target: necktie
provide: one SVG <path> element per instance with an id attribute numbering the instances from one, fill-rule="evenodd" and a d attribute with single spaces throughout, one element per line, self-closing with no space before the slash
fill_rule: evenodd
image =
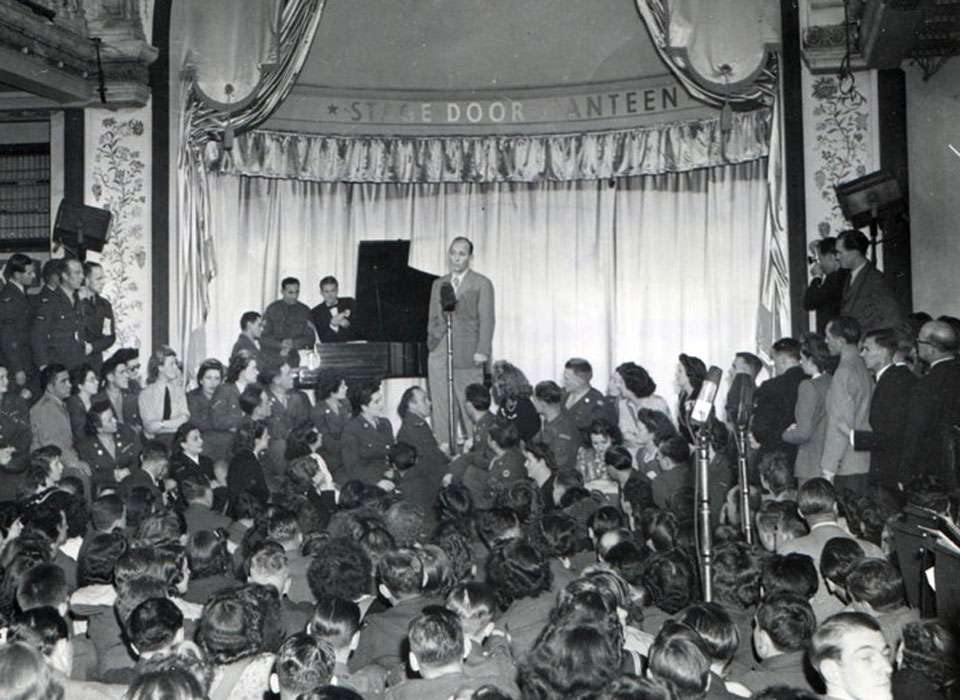
<path id="1" fill-rule="evenodd" d="M 452 284 L 455 294 L 458 295 L 459 289 L 461 283 L 461 279 L 457 276 L 452 277 Z"/>
<path id="2" fill-rule="evenodd" d="M 171 396 L 169 387 L 165 387 L 164 401 L 163 410 L 162 420 L 168 420 L 171 418 L 172 414 Z"/>

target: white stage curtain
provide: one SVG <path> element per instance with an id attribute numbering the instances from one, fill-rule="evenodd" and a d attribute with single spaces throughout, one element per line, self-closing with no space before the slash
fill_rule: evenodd
<path id="1" fill-rule="evenodd" d="M 444 273 L 447 242 L 455 235 L 467 235 L 476 245 L 474 268 L 490 277 L 495 285 L 497 322 L 493 356 L 514 361 L 534 381 L 559 377 L 567 357 L 584 356 L 594 365 L 595 383 L 603 389 L 612 368 L 627 359 L 641 363 L 652 373 L 664 396 L 671 396 L 674 366 L 679 352 L 695 353 L 707 361 L 727 368 L 735 351 L 755 347 L 767 188 L 765 158 L 746 163 L 655 176 L 564 182 L 467 184 L 363 184 L 319 183 L 210 174 L 210 221 L 217 244 L 220 274 L 210 282 L 210 303 L 202 354 L 226 358 L 238 332 L 238 321 L 244 310 L 260 310 L 278 296 L 280 279 L 291 274 L 302 281 L 301 299 L 310 306 L 319 302 L 318 280 L 327 273 L 339 277 L 342 295 L 354 293 L 357 244 L 362 240 L 411 239 L 411 266 L 436 274 Z M 194 355 L 189 372 L 203 358 Z"/>

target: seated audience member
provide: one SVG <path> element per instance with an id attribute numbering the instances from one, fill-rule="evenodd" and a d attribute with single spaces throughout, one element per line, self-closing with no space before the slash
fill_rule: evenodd
<path id="1" fill-rule="evenodd" d="M 288 437 L 294 428 L 310 423 L 310 401 L 304 392 L 294 388 L 294 376 L 291 369 L 299 364 L 299 356 L 295 353 L 291 353 L 288 358 L 278 361 L 268 361 L 261 366 L 258 382 L 266 388 L 266 395 L 271 414 L 266 419 L 271 435 L 271 441 L 268 447 L 266 464 L 268 468 L 268 482 L 272 484 L 279 483 L 283 476 Z"/>
<path id="2" fill-rule="evenodd" d="M 275 495 L 274 503 L 282 504 L 286 509 L 295 513 L 302 532 L 307 534 L 320 531 L 326 528 L 336 508 L 337 491 L 332 477 L 325 463 L 319 455 L 312 454 L 295 458 L 288 463 L 283 490 Z"/>
<path id="3" fill-rule="evenodd" d="M 760 506 L 755 517 L 755 523 L 759 542 L 764 549 L 771 553 L 779 553 L 786 544 L 809 533 L 809 528 L 805 522 L 800 516 L 795 502 L 785 501 L 765 501 Z"/>
<path id="4" fill-rule="evenodd" d="M 279 628 L 266 619 L 269 607 L 248 587 L 220 593 L 206 603 L 197 628 L 196 642 L 215 666 L 215 676 L 210 694 L 211 698 L 259 698 L 269 686 L 269 679 L 274 663 L 274 655 L 269 650 L 279 645 L 280 638 L 273 633 Z"/>
<path id="5" fill-rule="evenodd" d="M 647 408 L 642 408 L 637 411 L 635 437 L 637 449 L 631 450 L 639 471 L 652 479 L 661 472 L 657 449 L 657 445 L 668 438 L 679 434 L 667 413 Z M 625 439 L 624 445 L 630 449 Z"/>
<path id="6" fill-rule="evenodd" d="M 578 524 L 572 517 L 564 514 L 548 514 L 540 518 L 533 530 L 535 540 L 539 543 L 544 554 L 548 558 L 555 589 L 561 589 L 568 583 L 576 578 L 576 573 L 571 571 L 572 558 L 580 549 L 582 544 Z"/>
<path id="7" fill-rule="evenodd" d="M 493 588 L 501 612 L 499 624 L 510 633 L 514 653 L 521 656 L 529 649 L 549 617 L 554 601 L 551 591 L 552 578 L 549 565 L 539 550 L 523 539 L 513 539 L 495 548 L 491 553 L 486 564 L 486 581 Z"/>
<path id="8" fill-rule="evenodd" d="M 437 473 L 441 476 L 450 460 L 434 434 L 427 420 L 431 415 L 431 401 L 425 390 L 417 385 L 407 389 L 401 397 L 397 410 L 402 422 L 401 427 L 397 434 L 397 441 L 407 443 L 413 447 L 418 457 L 418 466 L 424 467 L 426 471 Z"/>
<path id="9" fill-rule="evenodd" d="M 624 438 L 624 444 L 636 458 L 644 443 L 643 427 L 639 425 L 641 412 L 648 411 L 662 414 L 666 419 L 666 424 L 673 426 L 669 405 L 663 398 L 655 393 L 657 386 L 644 368 L 632 362 L 627 362 L 618 366 L 611 376 L 607 389 L 608 395 L 616 404 L 618 419 L 618 426 Z"/>
<path id="10" fill-rule="evenodd" d="M 649 607 L 644 610 L 644 626 L 648 631 L 656 630 L 669 617 L 674 615 L 695 601 L 697 594 L 697 584 L 694 570 L 687 556 L 678 550 L 655 554 L 645 561 L 642 578 L 643 585 L 649 594 Z"/>
<path id="11" fill-rule="evenodd" d="M 335 659 L 332 647 L 325 641 L 315 638 L 303 632 L 290 634 L 284 641 L 277 653 L 274 669 L 271 679 L 271 690 L 278 694 L 281 700 L 297 700 L 301 695 L 322 686 L 329 684 L 333 678 Z"/>
<path id="12" fill-rule="evenodd" d="M 490 411 L 491 401 L 490 389 L 479 383 L 473 383 L 466 387 L 463 409 L 474 426 L 472 437 L 465 446 L 464 452 L 451 463 L 450 468 L 451 473 L 462 475 L 469 464 L 485 469 L 495 456 L 490 446 L 489 430 L 497 423 L 497 417 Z"/>
<path id="13" fill-rule="evenodd" d="M 32 436 L 31 449 L 35 450 L 47 446 L 55 446 L 60 449 L 64 465 L 79 475 L 85 475 L 88 469 L 87 465 L 81 461 L 75 449 L 75 443 L 69 413 L 64 403 L 70 395 L 71 388 L 69 373 L 66 367 L 55 363 L 46 366 L 40 373 L 40 383 L 44 390 L 43 394 L 29 410 L 30 430 Z"/>
<path id="14" fill-rule="evenodd" d="M 234 357 L 244 352 L 259 360 L 261 351 L 260 340 L 263 330 L 263 323 L 261 314 L 255 311 L 248 311 L 243 313 L 240 319 L 240 326 L 241 330 L 231 350 L 230 357 Z"/>
<path id="15" fill-rule="evenodd" d="M 634 468 L 634 462 L 628 449 L 622 446 L 614 446 L 605 451 L 606 477 L 617 485 L 619 492 L 619 497 L 618 501 L 625 510 L 629 508 L 631 513 L 638 515 L 642 509 L 652 507 L 654 503 L 652 482 L 650 476 Z"/>
<path id="16" fill-rule="evenodd" d="M 654 681 L 646 678 L 642 678 L 632 674 L 625 673 L 613 681 L 598 697 L 602 700 L 672 700 L 669 692 L 665 687 Z"/>
<path id="17" fill-rule="evenodd" d="M 589 442 L 590 426 L 597 420 L 602 420 L 610 424 L 616 423 L 617 417 L 616 405 L 612 401 L 608 401 L 600 391 L 590 385 L 593 375 L 592 367 L 588 361 L 582 358 L 571 358 L 564 364 L 563 379 L 563 393 L 562 409 L 573 421 L 580 433 L 580 443 Z"/>
<path id="18" fill-rule="evenodd" d="M 65 696 L 64 684 L 59 675 L 38 650 L 36 646 L 22 642 L 0 645 L 0 696 L 14 700 L 62 700 Z"/>
<path id="19" fill-rule="evenodd" d="M 167 478 L 169 474 L 169 467 L 168 450 L 161 441 L 150 440 L 145 443 L 141 454 L 139 467 L 132 469 L 130 474 L 121 481 L 118 487 L 118 493 L 129 506 L 132 491 L 138 487 L 145 487 L 153 494 L 157 505 L 162 504 L 167 497 Z"/>
<path id="20" fill-rule="evenodd" d="M 179 483 L 187 474 L 201 474 L 213 483 L 216 479 L 213 463 L 211 459 L 203 454 L 203 437 L 198 427 L 189 421 L 184 423 L 178 428 L 173 437 L 170 461 L 170 476 Z"/>
<path id="21" fill-rule="evenodd" d="M 191 603 L 203 604 L 215 593 L 238 584 L 237 580 L 231 574 L 232 562 L 227 546 L 227 541 L 223 533 L 206 530 L 191 530 L 186 550 L 190 573 L 189 584 L 184 598 Z"/>
<path id="22" fill-rule="evenodd" d="M 703 641 L 697 633 L 687 626 L 669 620 L 658 633 L 648 652 L 648 676 L 668 690 L 671 698 L 681 698 L 685 700 L 698 700 L 706 697 L 711 683 L 711 661 Z"/>
<path id="23" fill-rule="evenodd" d="M 273 587 L 279 595 L 284 626 L 288 632 L 304 630 L 312 612 L 312 601 L 295 603 L 287 596 L 292 582 L 287 556 L 282 547 L 274 541 L 268 540 L 259 545 L 248 558 L 246 567 L 248 572 L 247 583 Z"/>
<path id="24" fill-rule="evenodd" d="M 430 529 L 435 525 L 434 514 L 434 507 L 438 493 L 442 487 L 443 472 L 434 467 L 425 466 L 421 461 L 417 448 L 399 439 L 389 450 L 389 461 L 392 472 L 392 480 L 396 486 L 395 490 L 403 499 L 420 507 L 428 518 Z"/>
<path id="25" fill-rule="evenodd" d="M 227 488 L 228 498 L 232 509 L 243 494 L 250 494 L 260 503 L 265 505 L 270 497 L 270 491 L 267 485 L 264 469 L 260 460 L 270 442 L 269 428 L 264 421 L 246 421 L 237 428 L 233 443 L 233 454 L 229 463 L 227 475 Z"/>
<path id="26" fill-rule="evenodd" d="M 184 639 L 184 615 L 172 600 L 165 598 L 149 598 L 135 607 L 129 616 L 124 627 L 126 636 L 133 652 L 139 659 L 144 660 L 163 654 Z"/>
<path id="27" fill-rule="evenodd" d="M 771 685 L 782 684 L 802 688 L 813 689 L 805 674 L 804 665 L 804 654 L 816 627 L 816 621 L 809 601 L 791 592 L 778 592 L 766 597 L 758 608 L 753 636 L 753 646 L 760 663 L 748 671 L 733 677 L 752 692 L 757 692 Z"/>
<path id="28" fill-rule="evenodd" d="M 190 422 L 200 430 L 203 440 L 203 454 L 215 462 L 229 459 L 234 436 L 228 431 L 215 429 L 214 400 L 217 390 L 223 382 L 226 369 L 218 359 L 208 359 L 202 362 L 197 372 L 197 387 L 187 393 L 187 402 L 190 415 Z"/>
<path id="29" fill-rule="evenodd" d="M 761 598 L 761 579 L 760 556 L 755 548 L 742 542 L 728 542 L 717 547 L 714 552 L 713 561 L 713 596 L 716 603 L 720 604 L 736 625 L 739 635 L 739 645 L 735 655 L 735 662 L 744 668 L 750 668 L 754 660 L 751 642 L 755 612 Z"/>
<path id="30" fill-rule="evenodd" d="M 827 541 L 821 553 L 820 572 L 822 580 L 831 594 L 835 597 L 845 606 L 851 603 L 846 584 L 847 576 L 859 562 L 865 558 L 862 547 L 854 540 L 844 537 L 837 537 Z"/>
<path id="31" fill-rule="evenodd" d="M 490 447 L 494 454 L 493 460 L 486 465 L 468 464 L 462 476 L 463 484 L 469 489 L 477 508 L 488 508 L 492 506 L 498 494 L 512 483 L 525 477 L 525 459 L 520 444 L 520 436 L 515 426 L 508 422 L 492 426 L 489 431 Z"/>
<path id="32" fill-rule="evenodd" d="M 304 539 L 296 514 L 286 509 L 276 507 L 270 515 L 267 524 L 267 538 L 280 545 L 286 554 L 291 583 L 290 588 L 286 592 L 289 596 L 291 601 L 298 603 L 312 603 L 313 598 L 308 585 L 306 573 L 311 562 L 310 558 L 301 554 L 301 547 Z"/>
<path id="33" fill-rule="evenodd" d="M 52 444 L 35 450 L 30 454 L 28 464 L 23 476 L 18 494 L 19 500 L 35 502 L 43 499 L 54 489 L 58 486 L 63 477 L 64 469 L 61 450 Z"/>
<path id="34" fill-rule="evenodd" d="M 607 450 L 616 445 L 622 444 L 622 436 L 618 428 L 613 424 L 601 418 L 592 421 L 586 428 L 587 437 L 586 444 L 580 446 L 577 451 L 576 468 L 586 483 L 594 481 L 607 479 L 605 456 Z"/>
<path id="35" fill-rule="evenodd" d="M 435 700 L 446 700 L 464 684 L 479 685 L 489 684 L 500 688 L 509 694 L 517 694 L 517 688 L 510 680 L 514 669 L 508 658 L 502 656 L 489 658 L 485 664 L 466 665 L 463 660 L 470 652 L 470 644 L 465 638 L 460 620 L 456 613 L 439 606 L 427 606 L 421 613 L 411 620 L 408 629 L 408 660 L 412 670 L 420 674 L 420 678 L 404 680 L 388 689 L 386 696 L 392 700 L 412 699 Z"/>
<path id="36" fill-rule="evenodd" d="M 764 560 L 761 569 L 761 586 L 763 598 L 781 592 L 791 592 L 809 601 L 813 599 L 819 588 L 819 574 L 810 556 L 796 553 L 782 555 L 771 555 Z"/>
<path id="37" fill-rule="evenodd" d="M 574 698 L 593 697 L 610 684 L 620 673 L 621 659 L 621 647 L 604 630 L 586 621 L 574 619 L 566 623 L 552 624 L 546 628 L 520 666 L 517 681 L 524 698 Z"/>
<path id="38" fill-rule="evenodd" d="M 358 543 L 346 538 L 331 538 L 315 554 L 307 572 L 307 580 L 314 599 L 319 600 L 323 595 L 339 597 L 357 604 L 363 617 L 375 601 L 374 578 L 370 557 Z"/>
<path id="39" fill-rule="evenodd" d="M 897 569 L 886 560 L 865 558 L 858 562 L 846 577 L 846 586 L 851 602 L 850 609 L 868 613 L 873 616 L 879 624 L 890 649 L 896 649 L 900 641 L 903 627 L 908 623 L 919 621 L 918 611 L 907 607 L 903 578 Z"/>
<path id="40" fill-rule="evenodd" d="M 761 484 L 765 492 L 764 500 L 787 501 L 795 502 L 797 497 L 796 484 L 793 474 L 793 468 L 789 463 L 786 455 L 780 452 L 766 453 L 760 463 L 759 468 Z"/>
<path id="41" fill-rule="evenodd" d="M 468 663 L 476 657 L 482 658 L 484 644 L 493 632 L 495 627 L 494 617 L 498 609 L 496 594 L 492 587 L 484 583 L 469 581 L 458 584 L 447 596 L 445 606 L 459 617 L 465 639 L 469 640 L 471 647 Z M 498 633 L 503 639 L 505 635 L 500 629 Z"/>
<path id="42" fill-rule="evenodd" d="M 541 508 L 549 511 L 554 509 L 554 498 L 553 493 L 558 468 L 554 454 L 550 446 L 545 443 L 535 441 L 524 446 L 523 452 L 525 460 L 524 465 L 526 476 L 533 481 L 541 495 L 539 499 Z M 502 497 L 507 493 L 511 492 L 515 487 L 525 485 L 530 482 L 515 482 L 503 493 L 498 501 L 503 505 Z M 522 523 L 525 527 L 529 525 L 529 519 L 522 519 Z"/>
<path id="43" fill-rule="evenodd" d="M 524 374 L 519 368 L 505 360 L 496 360 L 492 367 L 492 384 L 491 391 L 493 400 L 498 406 L 497 417 L 503 424 L 511 424 L 515 427 L 520 440 L 531 441 L 540 429 L 541 423 L 537 410 L 531 400 L 533 388 Z"/>
<path id="44" fill-rule="evenodd" d="M 315 391 L 316 402 L 311 411 L 311 421 L 320 433 L 322 441 L 320 453 L 336 478 L 341 478 L 342 458 L 342 430 L 351 415 L 350 403 L 347 399 L 348 385 L 343 376 L 337 371 L 323 369 L 320 373 Z"/>
<path id="45" fill-rule="evenodd" d="M 98 398 L 85 416 L 84 438 L 78 445 L 77 450 L 82 460 L 90 466 L 92 473 L 90 478 L 92 495 L 97 495 L 101 489 L 115 489 L 117 485 L 137 465 L 142 447 L 139 437 L 131 427 L 118 423 L 112 404 Z"/>
<path id="46" fill-rule="evenodd" d="M 960 648 L 956 635 L 940 622 L 929 621 L 913 622 L 904 626 L 902 632 L 902 644 L 897 653 L 897 668 L 892 677 L 893 696 L 898 699 L 913 700 L 947 700 L 957 697 L 960 678 Z"/>
<path id="47" fill-rule="evenodd" d="M 795 553 L 805 554 L 813 558 L 815 567 L 819 570 L 821 553 L 827 541 L 835 537 L 844 537 L 855 539 L 839 524 L 836 493 L 834 486 L 827 479 L 815 478 L 807 481 L 800 488 L 798 494 L 798 504 L 800 512 L 810 527 L 810 534 L 792 540 L 780 547 L 780 554 Z M 842 608 L 837 599 L 832 596 L 824 584 L 819 586 L 817 593 L 812 602 L 818 620 L 823 620 Z M 856 540 L 868 557 L 885 558 L 881 549 L 874 544 L 860 540 Z"/>
<path id="48" fill-rule="evenodd" d="M 121 349 L 105 361 L 100 372 L 102 389 L 96 400 L 106 400 L 113 408 L 117 421 L 139 434 L 141 427 L 141 421 L 137 404 L 139 398 L 131 392 L 131 375 L 127 363 L 126 353 Z"/>
<path id="49" fill-rule="evenodd" d="M 878 624 L 870 615 L 859 612 L 841 612 L 827 619 L 817 628 L 810 641 L 809 658 L 811 664 L 823 679 L 828 697 L 846 700 L 891 700 L 892 651 L 886 643 Z"/>
<path id="50" fill-rule="evenodd" d="M 306 627 L 306 632 L 315 638 L 326 641 L 333 648 L 335 655 L 335 662 L 333 674 L 338 684 L 356 691 L 366 698 L 382 696 L 385 689 L 386 671 L 375 663 L 353 672 L 347 667 L 351 655 L 358 645 L 361 626 L 360 608 L 354 602 L 333 596 L 321 595 L 318 599 L 311 618 Z"/>
<path id="51" fill-rule="evenodd" d="M 176 354 L 169 346 L 162 346 L 152 353 L 148 363 L 147 386 L 140 392 L 138 400 L 139 409 L 145 435 L 150 439 L 156 439 L 168 446 L 172 445 L 173 438 L 178 428 L 190 418 L 181 372 Z"/>
<path id="52" fill-rule="evenodd" d="M 182 501 L 187 504 L 183 514 L 189 532 L 208 530 L 212 531 L 220 529 L 225 530 L 230 526 L 231 520 L 214 509 L 214 489 L 206 476 L 198 472 L 184 474 L 179 483 L 179 490 Z"/>
<path id="53" fill-rule="evenodd" d="M 398 549 L 385 555 L 378 565 L 379 592 L 392 606 L 387 610 L 367 616 L 357 649 L 350 661 L 350 668 L 356 671 L 374 662 L 386 669 L 403 662 L 401 647 L 409 621 L 426 606 L 436 602 L 423 596 L 424 568 L 417 552 L 411 549 Z"/>
<path id="54" fill-rule="evenodd" d="M 34 503 L 23 509 L 20 519 L 25 532 L 42 534 L 49 543 L 52 562 L 63 570 L 69 590 L 75 590 L 77 581 L 77 568 L 76 561 L 64 553 L 61 549 L 67 539 L 69 532 L 69 525 L 65 511 L 70 507 L 63 501 L 76 498 L 59 490 L 55 490 L 43 501 Z"/>
<path id="55" fill-rule="evenodd" d="M 531 400 L 542 419 L 542 427 L 532 440 L 547 444 L 555 456 L 558 469 L 574 469 L 576 464 L 576 454 L 581 441 L 581 434 L 572 416 L 563 411 L 563 390 L 554 382 L 549 380 L 537 383 Z"/>
<path id="56" fill-rule="evenodd" d="M 354 479 L 376 484 L 384 480 L 389 449 L 394 443 L 393 429 L 389 421 L 383 416 L 384 407 L 382 391 L 378 383 L 366 383 L 350 387 L 348 395 L 354 414 L 343 427 L 342 435 L 343 480 Z"/>
<path id="57" fill-rule="evenodd" d="M 256 384 L 258 376 L 258 357 L 246 351 L 241 351 L 231 356 L 223 381 L 216 389 L 211 399 L 211 430 L 217 433 L 216 442 L 232 443 L 232 437 L 251 414 L 252 410 L 245 410 L 240 400 L 246 389 L 255 386 L 262 392 L 262 387 Z M 260 395 L 254 403 L 256 407 L 260 402 Z"/>
<path id="58" fill-rule="evenodd" d="M 702 649 L 706 654 L 710 664 L 710 681 L 706 698 L 730 698 L 737 697 L 726 691 L 724 680 L 741 644 L 740 634 L 734 621 L 723 607 L 716 603 L 699 603 L 689 607 L 679 616 L 678 621 L 690 628 L 698 634 L 702 642 Z"/>
<path id="59" fill-rule="evenodd" d="M 130 686 L 125 696 L 126 700 L 156 700 L 160 698 L 176 698 L 176 700 L 202 700 L 207 697 L 203 689 L 194 676 L 184 670 L 175 667 L 162 672 L 149 672 L 139 675 Z"/>
<path id="60" fill-rule="evenodd" d="M 523 534 L 517 514 L 507 508 L 493 508 L 479 512 L 476 519 L 476 526 L 477 536 L 489 552 L 498 546 L 512 540 L 521 538 Z"/>
<path id="61" fill-rule="evenodd" d="M 690 465 L 691 452 L 688 442 L 679 436 L 674 436 L 661 441 L 657 445 L 661 472 L 652 481 L 651 489 L 654 504 L 660 508 L 668 508 L 670 504 L 670 497 L 682 489 L 693 486 L 693 475 Z"/>

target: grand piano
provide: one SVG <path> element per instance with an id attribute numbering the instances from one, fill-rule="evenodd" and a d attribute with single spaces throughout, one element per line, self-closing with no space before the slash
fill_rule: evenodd
<path id="1" fill-rule="evenodd" d="M 350 381 L 376 381 L 388 378 L 427 376 L 427 359 L 426 334 L 431 286 L 436 276 L 408 267 L 410 241 L 368 241 L 360 243 L 357 266 L 356 303 L 354 317 L 358 336 L 366 340 L 360 342 L 319 344 L 314 354 L 305 353 L 296 375 L 297 386 L 313 389 L 322 370 L 337 370 Z"/>

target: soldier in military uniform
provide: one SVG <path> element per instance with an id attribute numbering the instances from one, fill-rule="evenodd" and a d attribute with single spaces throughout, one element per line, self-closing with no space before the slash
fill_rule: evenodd
<path id="1" fill-rule="evenodd" d="M 128 426 L 118 422 L 110 402 L 104 398 L 94 403 L 87 415 L 86 438 L 76 447 L 80 458 L 89 465 L 92 471 L 91 484 L 95 493 L 104 488 L 116 488 L 119 482 L 138 466 L 142 445 L 138 434 Z"/>
<path id="2" fill-rule="evenodd" d="M 462 476 L 462 482 L 471 492 L 477 507 L 483 509 L 492 507 L 498 496 L 513 483 L 526 477 L 525 460 L 520 444 L 519 432 L 512 423 L 493 425 L 489 431 L 490 445 L 495 455 L 488 465 L 468 464 Z"/>
<path id="3" fill-rule="evenodd" d="M 102 366 L 104 352 L 112 346 L 116 339 L 116 328 L 112 305 L 102 294 L 106 278 L 102 266 L 97 263 L 88 262 L 83 265 L 86 283 L 86 293 L 81 300 L 81 312 L 83 332 L 82 339 L 91 345 L 92 351 L 88 354 L 87 363 L 98 373 Z"/>
<path id="4" fill-rule="evenodd" d="M 7 262 L 4 271 L 6 283 L 0 291 L 0 360 L 9 372 L 11 381 L 20 387 L 26 386 L 28 381 L 35 378 L 35 370 L 30 342 L 31 304 L 25 290 L 35 283 L 35 273 L 33 262 L 28 256 L 18 253 L 11 256 Z"/>
<path id="5" fill-rule="evenodd" d="M 583 441 L 579 429 L 571 416 L 562 411 L 563 393 L 560 387 L 554 382 L 549 380 L 537 383 L 531 400 L 542 418 L 542 426 L 533 441 L 543 442 L 550 447 L 556 459 L 558 470 L 575 470 L 577 450 Z"/>
<path id="6" fill-rule="evenodd" d="M 61 284 L 56 291 L 42 292 L 35 311 L 31 337 L 31 344 L 36 365 L 41 369 L 49 364 L 60 364 L 71 370 L 84 363 L 88 353 L 92 351 L 92 345 L 84 341 L 78 292 L 84 280 L 82 264 L 76 260 L 67 260 L 60 272 Z"/>
<path id="7" fill-rule="evenodd" d="M 562 405 L 562 412 L 572 419 L 580 432 L 583 444 L 589 443 L 589 428 L 596 419 L 603 419 L 613 425 L 617 424 L 617 410 L 615 404 L 608 402 L 605 396 L 590 384 L 593 375 L 592 367 L 587 360 L 580 358 L 571 358 L 565 364 L 563 374 L 563 385 L 564 393 Z"/>

